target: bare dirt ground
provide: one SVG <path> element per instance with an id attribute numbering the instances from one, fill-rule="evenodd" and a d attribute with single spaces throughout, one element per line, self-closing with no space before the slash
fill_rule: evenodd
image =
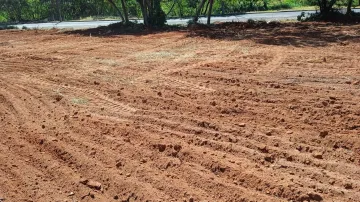
<path id="1" fill-rule="evenodd" d="M 55 30 L 47 31 L 0 31 L 0 198 L 8 201 L 225 201 L 360 201 L 360 25 L 288 24 L 273 27 L 245 28 L 241 25 L 222 24 L 216 28 L 177 32 L 99 37 L 85 33 L 70 34 Z"/>

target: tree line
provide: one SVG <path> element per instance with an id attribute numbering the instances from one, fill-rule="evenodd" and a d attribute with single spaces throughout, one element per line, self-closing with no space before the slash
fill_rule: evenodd
<path id="1" fill-rule="evenodd" d="M 119 16 L 123 22 L 128 23 L 132 17 L 140 17 L 144 20 L 144 24 L 148 26 L 161 26 L 166 22 L 166 18 L 173 17 L 187 17 L 192 16 L 195 23 L 200 15 L 208 15 L 208 22 L 210 22 L 211 15 L 221 15 L 251 11 L 275 10 L 282 9 L 288 9 L 299 6 L 317 6 L 321 13 L 329 13 L 337 6 L 342 6 L 346 7 L 349 13 L 355 4 L 360 4 L 360 0 L 0 0 L 0 21 L 7 22 L 42 21 L 55 21 L 74 20 L 92 16 Z"/>

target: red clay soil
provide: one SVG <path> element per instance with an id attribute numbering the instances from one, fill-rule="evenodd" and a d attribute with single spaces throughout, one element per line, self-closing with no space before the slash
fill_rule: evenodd
<path id="1" fill-rule="evenodd" d="M 359 25 L 340 26 L 324 25 L 320 36 L 311 38 L 312 29 L 319 29 L 310 24 L 307 29 L 292 26 L 280 28 L 248 29 L 236 32 L 231 36 L 221 37 L 226 31 L 207 30 L 209 34 L 194 31 L 188 32 L 173 32 L 143 35 L 124 35 L 101 37 L 64 33 L 60 31 L 0 31 L 0 201 L 11 202 L 16 201 L 106 201 L 333 201 L 360 201 L 360 60 Z"/>

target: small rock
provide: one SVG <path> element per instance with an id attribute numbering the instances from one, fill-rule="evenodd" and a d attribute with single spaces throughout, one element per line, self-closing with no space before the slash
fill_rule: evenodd
<path id="1" fill-rule="evenodd" d="M 68 196 L 71 196 L 75 195 L 74 192 L 70 192 Z"/>
<path id="2" fill-rule="evenodd" d="M 45 125 L 42 125 L 42 129 L 45 129 Z"/>
<path id="3" fill-rule="evenodd" d="M 126 177 L 130 177 L 131 175 L 131 173 L 127 173 L 126 176 Z"/>
<path id="4" fill-rule="evenodd" d="M 94 81 L 95 86 L 96 85 L 97 85 L 101 84 L 97 81 Z"/>
<path id="5" fill-rule="evenodd" d="M 274 158 L 271 156 L 268 156 L 264 157 L 264 160 L 268 162 L 273 163 L 274 162 Z"/>
<path id="6" fill-rule="evenodd" d="M 321 131 L 319 136 L 323 138 L 324 138 L 328 135 L 328 131 Z"/>
<path id="7" fill-rule="evenodd" d="M 214 101 L 213 101 L 209 103 L 213 106 L 216 106 L 216 102 Z"/>
<path id="8" fill-rule="evenodd" d="M 116 194 L 113 198 L 114 200 L 118 200 L 119 198 L 118 194 L 117 196 Z"/>
<path id="9" fill-rule="evenodd" d="M 189 198 L 189 202 L 194 202 L 194 200 L 191 196 L 191 198 Z"/>
<path id="10" fill-rule="evenodd" d="M 321 159 L 323 158 L 323 154 L 320 152 L 314 152 L 312 155 L 314 158 Z"/>
<path id="11" fill-rule="evenodd" d="M 88 187 L 93 189 L 100 190 L 102 185 L 100 185 L 102 184 L 96 181 L 90 180 L 88 180 L 86 184 Z"/>
<path id="12" fill-rule="evenodd" d="M 163 95 L 161 94 L 163 93 L 159 92 L 156 94 L 161 97 Z"/>
<path id="13" fill-rule="evenodd" d="M 246 123 L 241 123 L 237 124 L 239 127 L 245 127 L 246 125 Z"/>

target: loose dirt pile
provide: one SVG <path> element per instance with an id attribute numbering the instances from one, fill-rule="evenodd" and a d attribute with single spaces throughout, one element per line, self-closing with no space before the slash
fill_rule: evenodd
<path id="1" fill-rule="evenodd" d="M 184 32 L 173 32 L 134 36 L 130 35 L 101 37 L 67 34 L 56 31 L 0 31 L 0 198 L 10 201 L 239 201 L 358 201 L 360 193 L 360 62 L 359 25 L 346 26 L 305 24 L 308 28 L 292 25 L 277 27 L 230 29 L 232 35 L 221 35 L 227 30 L 208 29 L 208 35 L 201 29 Z M 321 30 L 319 35 L 309 33 Z"/>

